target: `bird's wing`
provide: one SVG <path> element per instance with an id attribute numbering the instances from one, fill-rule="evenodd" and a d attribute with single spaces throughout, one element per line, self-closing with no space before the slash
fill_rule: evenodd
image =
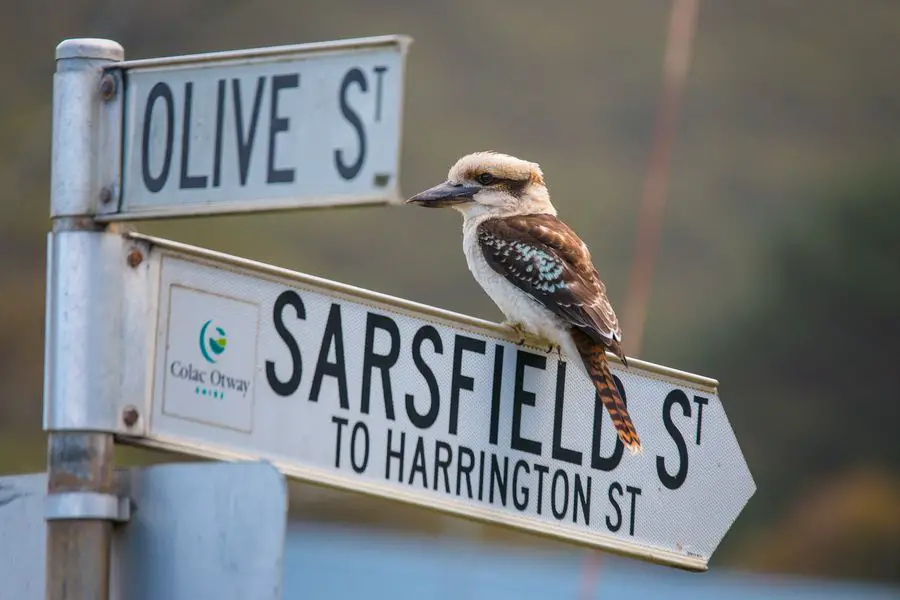
<path id="1" fill-rule="evenodd" d="M 587 247 L 572 229 L 552 215 L 541 214 L 489 219 L 478 226 L 478 240 L 482 254 L 490 267 L 551 311 L 598 342 L 603 343 L 621 357 L 621 331 L 617 318 L 607 297 L 605 287 L 594 267 Z"/>

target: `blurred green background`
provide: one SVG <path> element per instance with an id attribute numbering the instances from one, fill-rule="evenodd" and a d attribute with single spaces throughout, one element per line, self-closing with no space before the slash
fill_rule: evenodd
<path id="1" fill-rule="evenodd" d="M 720 379 L 720 394 L 759 488 L 717 552 L 711 566 L 899 582 L 900 573 L 900 384 L 893 363 L 900 358 L 900 81 L 900 4 L 895 0 L 790 2 L 759 0 L 751 2 L 702 2 L 673 154 L 667 206 L 641 358 Z M 670 2 L 462 0 L 426 3 L 407 0 L 310 2 L 219 0 L 8 0 L 0 6 L 0 185 L 4 205 L 0 227 L 0 474 L 44 470 L 41 422 L 45 256 L 48 209 L 51 90 L 55 44 L 67 37 L 115 38 L 135 58 L 395 33 L 413 36 L 407 74 L 402 167 L 402 190 L 407 196 L 440 180 L 459 155 L 487 148 L 540 162 L 558 209 L 588 243 L 621 318 L 633 252 L 638 202 L 651 145 Z M 139 224 L 141 230 L 494 320 L 502 316 L 469 276 L 460 249 L 458 215 L 398 208 L 358 208 Z M 295 485 L 293 510 L 305 519 L 340 521 L 517 544 L 539 543 L 535 539 L 346 494 Z M 169 458 L 127 448 L 119 454 L 124 463 Z"/>

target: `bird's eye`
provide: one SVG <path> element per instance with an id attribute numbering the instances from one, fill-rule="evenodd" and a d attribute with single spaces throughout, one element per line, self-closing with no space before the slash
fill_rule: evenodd
<path id="1" fill-rule="evenodd" d="M 478 175 L 477 180 L 480 184 L 485 185 L 489 185 L 495 181 L 494 176 L 489 173 L 485 172 Z"/>

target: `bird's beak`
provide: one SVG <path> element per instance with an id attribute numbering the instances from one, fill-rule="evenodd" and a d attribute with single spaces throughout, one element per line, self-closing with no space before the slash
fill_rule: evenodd
<path id="1" fill-rule="evenodd" d="M 448 181 L 446 181 L 414 196 L 407 200 L 405 204 L 415 204 L 432 208 L 438 208 L 461 204 L 473 201 L 474 195 L 482 189 L 477 186 L 469 186 L 461 184 L 454 184 Z"/>

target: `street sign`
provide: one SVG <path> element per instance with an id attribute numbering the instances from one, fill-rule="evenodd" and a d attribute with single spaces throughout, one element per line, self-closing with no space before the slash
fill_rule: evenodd
<path id="1" fill-rule="evenodd" d="M 122 62 L 107 68 L 112 97 L 103 110 L 122 115 L 113 121 L 121 124 L 121 180 L 116 182 L 117 170 L 108 170 L 107 189 L 121 190 L 121 197 L 100 207 L 100 220 L 259 211 L 292 208 L 391 202 L 399 200 L 399 161 L 404 71 L 408 38 L 401 35 Z M 109 162 L 117 161 L 115 140 L 109 142 Z M 120 132 L 110 125 L 111 137 Z"/>
<path id="2" fill-rule="evenodd" d="M 287 519 L 287 492 L 285 479 L 269 464 L 165 464 L 117 471 L 117 493 L 129 498 L 132 507 L 127 525 L 114 528 L 111 552 L 110 600 L 193 600 L 197 598 L 281 600 L 283 560 Z M 46 524 L 44 518 L 47 484 L 46 473 L 0 477 L 0 599 L 33 600 L 44 599 L 45 581 Z"/>
<path id="3" fill-rule="evenodd" d="M 145 236 L 131 235 L 129 242 L 143 259 L 138 270 L 147 279 L 124 297 L 143 308 L 124 311 L 133 324 L 152 316 L 143 334 L 134 333 L 129 346 L 138 348 L 144 335 L 151 357 L 134 356 L 133 368 L 141 371 L 149 364 L 151 381 L 134 383 L 132 390 L 148 389 L 141 418 L 128 433 L 134 443 L 220 459 L 266 459 L 291 477 L 426 507 L 693 570 L 706 570 L 709 558 L 756 488 L 725 414 L 714 380 L 635 360 L 627 369 L 616 363 L 612 366 L 643 442 L 644 455 L 630 456 L 623 448 L 587 377 L 578 368 L 535 346 L 516 346 L 506 328 L 473 318 L 239 258 Z M 143 330 L 126 322 L 126 332 Z M 139 392 L 122 393 L 133 400 Z"/>

